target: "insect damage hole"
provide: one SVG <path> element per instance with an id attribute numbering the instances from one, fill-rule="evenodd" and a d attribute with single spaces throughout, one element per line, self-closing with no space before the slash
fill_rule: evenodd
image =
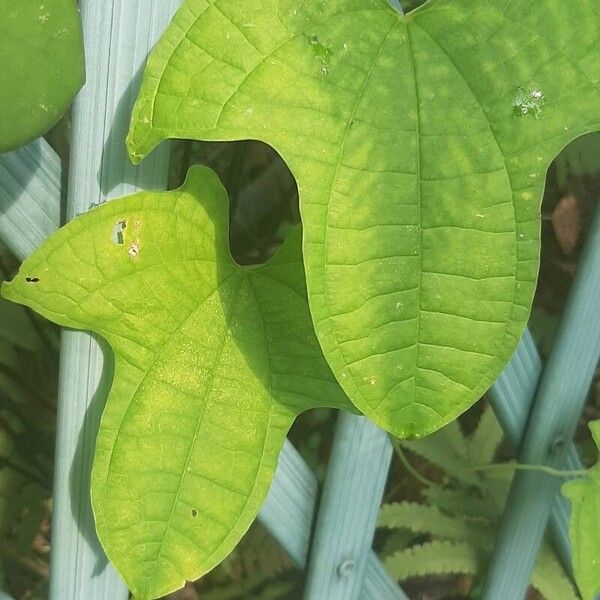
<path id="1" fill-rule="evenodd" d="M 113 229 L 112 240 L 114 244 L 120 245 L 124 245 L 124 232 L 127 227 L 127 223 L 126 220 L 121 220 L 115 224 Z"/>
<path id="2" fill-rule="evenodd" d="M 37 277 L 26 277 L 25 280 L 28 283 L 37 283 L 41 280 Z"/>
<path id="3" fill-rule="evenodd" d="M 135 241 L 130 244 L 127 251 L 131 259 L 135 259 L 139 254 L 141 250 L 138 242 L 136 241 Z"/>

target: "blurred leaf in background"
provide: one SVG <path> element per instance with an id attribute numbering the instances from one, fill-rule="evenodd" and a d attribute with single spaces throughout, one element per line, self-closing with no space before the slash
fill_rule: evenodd
<path id="1" fill-rule="evenodd" d="M 17 598 L 44 598 L 47 580 L 49 544 L 48 540 L 55 423 L 55 410 L 58 346 L 58 333 L 55 327 L 19 306 L 0 300 L 0 582 Z M 7 278 L 15 268 L 17 264 L 4 248 L 0 246 L 0 279 Z"/>

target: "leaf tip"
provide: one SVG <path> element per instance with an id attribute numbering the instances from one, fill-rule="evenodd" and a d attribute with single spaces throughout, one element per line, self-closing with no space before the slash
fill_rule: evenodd
<path id="1" fill-rule="evenodd" d="M 126 146 L 129 157 L 132 163 L 137 165 L 161 143 L 165 138 L 154 125 L 152 116 L 153 106 L 151 102 L 146 98 L 140 95 L 133 109 L 130 127 L 126 140 Z"/>

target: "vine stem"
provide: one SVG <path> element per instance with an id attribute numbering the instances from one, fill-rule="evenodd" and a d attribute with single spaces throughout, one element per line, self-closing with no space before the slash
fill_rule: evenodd
<path id="1" fill-rule="evenodd" d="M 419 471 L 412 466 L 398 440 L 390 436 L 395 451 L 399 459 L 408 472 L 417 480 L 427 486 L 432 486 L 437 484 L 419 473 Z"/>
<path id="2" fill-rule="evenodd" d="M 556 469 L 545 465 L 525 464 L 513 462 L 496 463 L 465 468 L 457 472 L 462 473 L 485 471 L 506 470 L 508 469 L 537 472 L 546 474 L 557 477 L 589 477 L 591 469 L 568 470 Z"/>
<path id="3" fill-rule="evenodd" d="M 505 463 L 495 463 L 464 468 L 448 475 L 463 474 L 473 472 L 479 472 L 509 470 L 517 470 L 537 472 L 547 474 L 556 477 L 588 477 L 592 469 L 568 470 L 557 469 L 544 465 L 524 464 L 513 462 L 507 462 Z M 391 437 L 394 449 L 399 459 L 408 472 L 417 480 L 427 486 L 437 485 L 436 483 L 422 475 L 419 471 L 412 466 L 398 440 Z"/>

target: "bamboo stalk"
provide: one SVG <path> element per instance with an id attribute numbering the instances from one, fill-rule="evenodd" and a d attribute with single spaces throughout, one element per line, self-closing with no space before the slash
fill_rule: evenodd
<path id="1" fill-rule="evenodd" d="M 521 445 L 528 417 L 542 373 L 542 363 L 530 333 L 526 330 L 510 362 L 498 378 L 488 393 L 489 400 L 508 440 L 517 451 Z M 551 516 L 551 534 L 556 549 L 567 572 L 571 571 L 571 549 L 568 534 L 568 523 L 570 515 L 569 503 L 562 495 L 558 494 L 554 498 Z M 582 465 L 574 445 L 569 441 L 566 461 L 564 468 L 570 471 L 580 470 Z"/>
<path id="2" fill-rule="evenodd" d="M 41 138 L 18 150 L 0 155 L 0 237 L 17 258 L 22 259 L 31 253 L 58 227 L 60 219 L 61 173 L 61 161 L 45 139 Z"/>
<path id="3" fill-rule="evenodd" d="M 597 299 L 600 295 L 600 210 L 597 210 L 576 275 L 571 294 L 560 324 L 553 350 L 541 380 L 525 433 L 519 459 L 522 463 L 545 465 L 555 468 L 562 468 L 566 461 L 566 455 L 600 358 L 600 314 L 597 307 Z M 559 490 L 560 480 L 542 473 L 520 471 L 514 475 L 484 590 L 484 598 L 491 600 L 524 597 L 554 499 Z"/>
<path id="4" fill-rule="evenodd" d="M 380 503 L 382 498 L 392 454 L 392 448 L 387 434 L 366 418 L 340 412 L 335 433 L 329 465 L 320 502 L 318 516 L 310 554 L 304 598 L 308 600 L 357 600 L 365 595 L 365 576 L 368 572 L 368 561 L 376 526 Z M 394 600 L 408 600 L 406 596 L 398 585 L 388 587 L 386 595 L 376 597 Z"/>

